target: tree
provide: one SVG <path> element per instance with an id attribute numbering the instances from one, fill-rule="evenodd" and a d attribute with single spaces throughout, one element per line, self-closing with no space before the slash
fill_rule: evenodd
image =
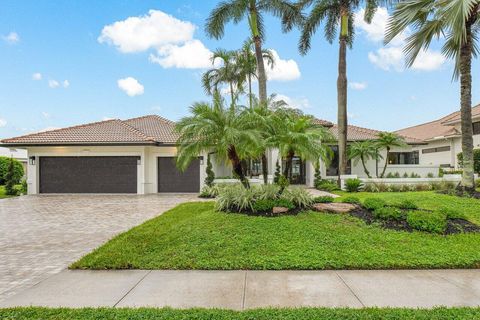
<path id="1" fill-rule="evenodd" d="M 478 54 L 478 40 L 480 36 L 479 25 L 479 17 L 480 0 L 405 0 L 398 4 L 387 27 L 385 42 L 388 43 L 408 28 L 412 34 L 407 37 L 405 48 L 407 66 L 411 67 L 421 51 L 428 48 L 433 39 L 442 39 L 444 43 L 442 50 L 446 57 L 455 60 L 454 80 L 460 78 L 460 101 L 462 148 L 464 159 L 464 166 L 461 185 L 465 191 L 471 192 L 475 190 L 474 180 L 473 137 L 471 108 L 472 104 L 472 79 L 471 72 L 472 58 Z"/>
<path id="2" fill-rule="evenodd" d="M 13 179 L 15 184 L 18 184 L 23 176 L 24 176 L 24 169 L 22 165 L 22 163 L 17 160 L 10 157 L 0 157 L 0 185 L 4 185 L 6 182 L 6 176 L 11 162 L 13 161 L 14 168 L 14 172 Z"/>
<path id="3" fill-rule="evenodd" d="M 224 101 L 218 93 L 214 95 L 213 104 L 199 102 L 194 104 L 190 109 L 191 115 L 183 118 L 176 124 L 176 131 L 179 135 L 177 142 L 179 146 L 177 152 L 177 167 L 181 170 L 185 170 L 193 159 L 205 152 L 215 152 L 217 160 L 230 161 L 234 173 L 246 188 L 249 188 L 249 184 L 242 167 L 241 160 L 257 156 L 253 152 L 258 150 L 261 142 L 259 131 L 247 127 L 242 120 L 241 114 L 244 110 L 236 105 L 229 108 L 224 107 Z"/>
<path id="4" fill-rule="evenodd" d="M 250 30 L 251 38 L 253 39 L 258 72 L 259 94 L 260 101 L 264 103 L 267 101 L 267 80 L 262 51 L 262 47 L 265 37 L 264 14 L 268 13 L 281 19 L 283 31 L 289 31 L 295 23 L 300 23 L 302 18 L 297 6 L 286 0 L 226 0 L 219 3 L 211 12 L 207 20 L 205 28 L 207 35 L 216 39 L 221 39 L 224 35 L 224 29 L 226 24 L 231 21 L 236 25 L 246 17 L 248 21 Z"/>
<path id="5" fill-rule="evenodd" d="M 6 195 L 16 195 L 15 188 L 14 188 L 16 183 L 14 174 L 15 176 L 14 159 L 12 158 L 11 157 L 9 163 L 5 178 L 6 181 L 5 188 Z"/>
<path id="6" fill-rule="evenodd" d="M 211 160 L 210 153 L 208 153 L 207 158 L 206 174 L 205 181 L 204 180 L 205 184 L 206 185 L 210 187 L 213 186 L 213 183 L 215 179 L 215 175 L 212 169 L 212 165 Z"/>
<path id="7" fill-rule="evenodd" d="M 357 164 L 359 160 L 361 161 L 364 171 L 368 178 L 371 178 L 370 172 L 368 170 L 366 166 L 366 161 L 370 159 L 378 160 L 381 157 L 378 152 L 378 147 L 376 142 L 372 140 L 361 141 L 355 142 L 349 146 L 348 151 L 348 155 L 349 159 L 354 159 L 354 164 Z"/>
<path id="8" fill-rule="evenodd" d="M 394 147 L 403 147 L 407 146 L 403 138 L 397 134 L 388 132 L 383 132 L 379 133 L 378 138 L 376 142 L 376 147 L 380 150 L 386 149 L 386 154 L 384 167 L 380 177 L 383 178 L 387 168 L 390 152 L 391 148 Z"/>
<path id="9" fill-rule="evenodd" d="M 354 35 L 354 14 L 357 10 L 362 2 L 359 0 L 301 0 L 298 5 L 303 8 L 313 5 L 311 10 L 305 21 L 301 26 L 301 35 L 299 43 L 299 50 L 301 54 L 305 55 L 309 50 L 311 46 L 311 40 L 320 25 L 324 23 L 324 33 L 325 37 L 329 43 L 333 43 L 339 28 L 339 54 L 338 63 L 337 96 L 338 110 L 337 114 L 338 120 L 339 175 L 346 175 L 347 165 L 347 132 L 348 128 L 347 115 L 347 45 L 351 47 L 353 43 Z M 379 0 L 365 0 L 365 13 L 364 18 L 366 22 L 370 23 L 378 6 L 385 1 Z"/>

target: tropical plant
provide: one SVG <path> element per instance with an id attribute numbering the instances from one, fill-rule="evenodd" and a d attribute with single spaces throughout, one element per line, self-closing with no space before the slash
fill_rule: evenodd
<path id="1" fill-rule="evenodd" d="M 241 116 L 242 108 L 235 105 L 229 108 L 224 107 L 224 101 L 217 92 L 215 93 L 213 103 L 194 103 L 190 110 L 191 115 L 183 118 L 176 124 L 176 131 L 179 135 L 178 142 L 177 167 L 181 170 L 185 170 L 193 159 L 205 152 L 215 152 L 217 161 L 230 161 L 234 173 L 246 188 L 250 187 L 241 163 L 242 159 L 254 158 L 261 142 L 261 137 L 258 131 L 245 126 Z"/>
<path id="2" fill-rule="evenodd" d="M 293 24 L 301 23 L 302 17 L 297 6 L 286 0 L 226 0 L 219 3 L 211 12 L 207 20 L 205 28 L 207 35 L 214 38 L 219 39 L 224 36 L 225 25 L 231 21 L 235 24 L 239 24 L 246 16 L 249 24 L 251 37 L 254 43 L 258 77 L 259 89 L 259 98 L 262 103 L 267 102 L 267 79 L 262 51 L 262 45 L 265 38 L 264 14 L 268 13 L 281 19 L 283 30 L 288 31 L 292 28 Z"/>
<path id="3" fill-rule="evenodd" d="M 215 175 L 212 169 L 212 165 L 210 153 L 208 153 L 207 158 L 206 174 L 205 181 L 204 181 L 206 186 L 211 187 L 213 186 L 215 178 Z"/>
<path id="4" fill-rule="evenodd" d="M 346 179 L 345 184 L 345 188 L 347 192 L 359 192 L 360 190 L 363 186 L 363 184 L 361 180 L 357 178 L 352 178 L 350 179 Z"/>
<path id="5" fill-rule="evenodd" d="M 314 203 L 314 199 L 310 193 L 304 188 L 300 187 L 290 187 L 285 189 L 282 195 L 282 198 L 292 202 L 298 208 L 308 208 Z"/>
<path id="6" fill-rule="evenodd" d="M 315 172 L 314 173 L 314 186 L 315 186 L 321 182 L 322 180 L 320 168 L 320 162 L 321 161 L 317 160 L 314 165 Z"/>
<path id="7" fill-rule="evenodd" d="M 386 149 L 386 153 L 385 162 L 383 170 L 381 174 L 381 178 L 383 178 L 388 165 L 389 157 L 391 148 L 394 147 L 402 147 L 406 146 L 405 140 L 402 137 L 395 133 L 387 132 L 382 132 L 378 134 L 378 138 L 376 142 L 376 145 L 379 150 Z"/>
<path id="8" fill-rule="evenodd" d="M 15 174 L 14 159 L 10 157 L 10 160 L 7 171 L 5 177 L 6 182 L 5 185 L 5 191 L 6 195 L 16 195 L 15 185 L 16 183 L 15 178 Z"/>
<path id="9" fill-rule="evenodd" d="M 277 159 L 276 163 L 276 167 L 274 175 L 274 179 L 273 180 L 274 184 L 278 184 L 279 182 L 279 181 L 281 174 L 281 168 L 279 164 L 279 160 Z"/>
<path id="10" fill-rule="evenodd" d="M 355 142 L 348 147 L 348 158 L 354 160 L 354 164 L 357 164 L 359 160 L 361 161 L 364 171 L 368 178 L 372 178 L 371 177 L 370 173 L 366 166 L 366 161 L 370 159 L 376 160 L 376 161 L 382 158 L 378 151 L 378 147 L 375 141 L 371 140 L 367 140 L 363 141 L 359 141 Z"/>
<path id="11" fill-rule="evenodd" d="M 480 149 L 475 149 L 473 150 L 474 166 L 474 172 L 476 173 L 480 173 Z M 462 169 L 464 165 L 463 160 L 463 152 L 461 152 L 457 154 L 457 158 L 459 166 L 460 166 Z M 463 173 L 463 169 L 460 173 L 461 174 Z"/>
<path id="12" fill-rule="evenodd" d="M 10 157 L 2 157 L 4 156 L 0 157 L 0 185 L 4 185 L 6 182 L 6 176 L 10 165 L 13 159 L 14 172 L 13 177 L 15 184 L 18 184 L 24 175 L 24 170 L 22 164 L 17 160 Z"/>
<path id="13" fill-rule="evenodd" d="M 301 35 L 299 43 L 299 50 L 301 54 L 306 54 L 309 50 L 311 46 L 311 40 L 320 25 L 324 24 L 324 35 L 328 42 L 333 43 L 339 28 L 339 46 L 338 69 L 337 90 L 338 112 L 338 136 L 339 158 L 339 176 L 346 174 L 347 164 L 347 76 L 346 72 L 347 68 L 347 45 L 351 47 L 353 43 L 354 35 L 354 15 L 363 1 L 357 0 L 300 0 L 299 5 L 302 9 L 311 6 L 311 10 L 306 18 L 305 22 L 301 24 Z M 365 0 L 365 13 L 364 18 L 366 22 L 370 23 L 378 6 L 385 1 L 379 0 Z"/>
<path id="14" fill-rule="evenodd" d="M 405 48 L 407 66 L 412 66 L 420 52 L 428 48 L 434 38 L 441 39 L 444 43 L 442 50 L 444 55 L 448 58 L 452 58 L 455 62 L 454 79 L 460 78 L 460 102 L 462 149 L 464 157 L 463 162 L 464 168 L 461 185 L 465 191 L 473 192 L 475 188 L 474 181 L 473 129 L 472 124 L 472 77 L 471 73 L 472 65 L 472 58 L 478 54 L 478 40 L 480 36 L 479 20 L 480 16 L 480 0 L 405 0 L 398 3 L 387 27 L 385 42 L 389 42 L 408 28 L 411 34 L 407 37 Z"/>

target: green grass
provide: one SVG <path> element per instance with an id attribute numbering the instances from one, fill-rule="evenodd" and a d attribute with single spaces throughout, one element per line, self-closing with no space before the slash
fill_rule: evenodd
<path id="1" fill-rule="evenodd" d="M 100 269 L 239 269 L 346 269 L 439 268 L 480 268 L 480 233 L 460 234 L 446 236 L 419 232 L 410 233 L 383 229 L 375 225 L 367 225 L 362 221 L 347 215 L 339 215 L 311 212 L 302 213 L 297 216 L 286 216 L 270 218 L 214 212 L 212 202 L 183 204 L 116 237 L 72 265 L 71 268 Z M 432 208 L 431 203 L 453 202 L 469 211 L 467 215 L 471 220 L 480 219 L 480 201 L 441 196 L 431 193 L 413 196 L 418 198 L 420 207 Z M 392 200 L 399 200 L 392 194 L 382 194 Z M 355 195 L 364 198 L 363 194 Z"/>
<path id="2" fill-rule="evenodd" d="M 46 320 L 53 319 L 57 320 L 62 319 L 76 320 L 97 319 L 134 320 L 139 319 L 185 320 L 189 319 L 202 320 L 308 320 L 312 319 L 321 320 L 334 320 L 339 319 L 364 320 L 393 320 L 404 319 L 427 320 L 476 319 L 480 318 L 480 308 L 457 308 L 413 309 L 340 309 L 312 308 L 286 309 L 261 309 L 241 311 L 210 309 L 193 309 L 179 310 L 167 308 L 159 309 L 148 308 L 130 309 L 103 308 L 95 309 L 91 308 L 81 309 L 51 309 L 30 307 L 28 308 L 0 309 L 0 319 L 41 319 Z"/>

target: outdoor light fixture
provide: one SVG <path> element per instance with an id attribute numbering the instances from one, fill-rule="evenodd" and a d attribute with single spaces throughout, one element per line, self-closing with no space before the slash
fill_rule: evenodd
<path id="1" fill-rule="evenodd" d="M 204 157 L 203 156 L 199 156 L 198 158 L 200 162 L 200 165 L 203 165 L 204 163 Z"/>
<path id="2" fill-rule="evenodd" d="M 30 165 L 35 165 L 35 156 L 32 156 L 28 159 L 30 159 Z"/>

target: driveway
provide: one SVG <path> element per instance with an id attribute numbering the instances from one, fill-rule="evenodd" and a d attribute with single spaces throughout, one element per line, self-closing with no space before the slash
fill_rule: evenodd
<path id="1" fill-rule="evenodd" d="M 150 195 L 54 195 L 26 196 L 0 200 L 0 301 L 64 269 L 70 264 L 119 233 L 150 219 L 183 202 L 199 200 L 194 194 L 173 194 L 163 195 L 154 194 Z"/>

